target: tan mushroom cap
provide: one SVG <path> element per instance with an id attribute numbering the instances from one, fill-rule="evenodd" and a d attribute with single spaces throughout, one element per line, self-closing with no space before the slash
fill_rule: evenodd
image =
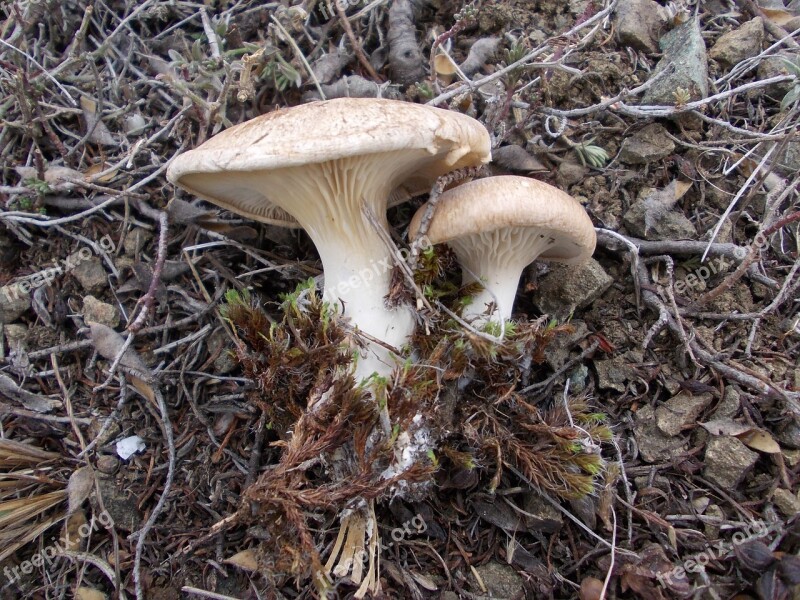
<path id="1" fill-rule="evenodd" d="M 437 244 L 507 228 L 536 230 L 536 236 L 548 235 L 553 241 L 539 256 L 540 259 L 573 264 L 585 261 L 593 254 L 596 243 L 596 234 L 592 223 L 584 208 L 571 196 L 552 186 L 534 179 L 517 176 L 497 176 L 472 181 L 448 190 L 440 196 L 434 217 L 426 234 L 431 243 Z M 415 215 L 409 227 L 409 238 L 415 240 L 424 212 L 424 206 Z"/>
<path id="2" fill-rule="evenodd" d="M 476 120 L 455 112 L 399 101 L 369 98 L 341 98 L 277 110 L 232 127 L 213 137 L 197 148 L 186 152 L 173 160 L 167 171 L 168 180 L 199 197 L 258 221 L 287 226 L 298 226 L 296 219 L 269 201 L 269 190 L 253 191 L 252 186 L 238 185 L 232 174 L 271 171 L 367 155 L 387 154 L 405 150 L 423 151 L 429 158 L 410 176 L 392 183 L 389 204 L 394 205 L 428 189 L 439 175 L 459 168 L 487 163 L 490 158 L 490 142 L 485 128 Z"/>

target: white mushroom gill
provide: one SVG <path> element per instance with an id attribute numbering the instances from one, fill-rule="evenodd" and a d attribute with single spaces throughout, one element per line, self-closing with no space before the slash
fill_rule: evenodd
<path id="1" fill-rule="evenodd" d="M 466 285 L 477 281 L 483 286 L 483 290 L 474 296 L 470 304 L 465 308 L 463 316 L 475 326 L 479 327 L 489 321 L 497 321 L 501 323 L 511 318 L 513 304 L 523 269 L 555 244 L 555 239 L 547 229 L 539 230 L 527 227 L 508 227 L 479 233 L 452 240 L 448 242 L 456 254 L 463 270 L 462 284 Z"/>
<path id="2" fill-rule="evenodd" d="M 394 259 L 383 240 L 362 211 L 365 204 L 388 236 L 389 228 L 385 215 L 387 201 L 393 189 L 423 160 L 431 155 L 425 150 L 417 149 L 338 159 L 296 167 L 282 169 L 278 172 L 264 171 L 235 173 L 235 184 L 242 192 L 241 197 L 267 197 L 271 203 L 292 215 L 306 231 L 314 243 L 322 262 L 325 276 L 324 298 L 350 319 L 353 327 L 399 350 L 414 330 L 415 319 L 408 307 L 388 308 L 385 300 L 390 290 Z M 381 375 L 388 375 L 396 364 L 393 353 L 379 343 L 367 343 L 366 350 L 356 366 L 357 382 L 375 372 Z M 188 184 L 209 186 L 212 182 L 202 182 L 195 178 L 207 177 L 201 173 L 185 177 Z"/>

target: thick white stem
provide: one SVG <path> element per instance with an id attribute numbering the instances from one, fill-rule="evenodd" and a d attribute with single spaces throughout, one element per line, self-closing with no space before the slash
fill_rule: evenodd
<path id="1" fill-rule="evenodd" d="M 463 316 L 466 320 L 471 321 L 474 327 L 479 327 L 489 321 L 502 322 L 511 318 L 515 298 L 520 278 L 525 265 L 514 265 L 501 267 L 480 273 L 478 282 L 483 286 L 483 290 L 473 297 L 471 304 L 464 309 Z M 465 267 L 462 281 L 464 286 L 476 281 L 468 272 L 467 268 L 477 274 L 470 266 L 461 264 Z M 493 308 L 492 312 L 488 312 L 491 305 Z"/>
<path id="2" fill-rule="evenodd" d="M 408 340 L 413 331 L 415 322 L 411 310 L 404 306 L 392 309 L 387 307 L 385 299 L 390 290 L 393 261 L 382 241 L 375 234 L 374 239 L 359 239 L 358 252 L 349 244 L 345 245 L 338 241 L 314 240 L 322 259 L 325 276 L 324 299 L 337 307 L 361 331 L 399 350 Z M 359 381 L 375 372 L 382 376 L 389 375 L 396 364 L 394 353 L 378 343 L 369 342 L 359 358 L 356 367 L 356 379 Z"/>

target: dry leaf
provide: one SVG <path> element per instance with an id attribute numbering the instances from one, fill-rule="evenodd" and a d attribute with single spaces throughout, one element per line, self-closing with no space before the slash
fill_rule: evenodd
<path id="1" fill-rule="evenodd" d="M 16 382 L 6 375 L 0 374 L 0 394 L 23 405 L 26 409 L 41 413 L 46 413 L 62 406 L 61 400 L 51 399 L 41 395 L 29 392 L 18 386 Z"/>
<path id="2" fill-rule="evenodd" d="M 100 323 L 90 321 L 86 323 L 89 326 L 93 343 L 98 353 L 107 360 L 114 361 L 124 346 L 125 342 L 125 338 L 113 329 Z M 132 348 L 127 348 L 119 364 L 123 366 L 138 372 L 147 377 L 151 375 L 150 369 Z"/>
<path id="3" fill-rule="evenodd" d="M 110 146 L 118 146 L 119 144 L 111 133 L 102 121 L 97 115 L 97 103 L 89 98 L 81 95 L 80 102 L 86 124 L 86 131 L 89 135 L 89 140 L 98 144 Z"/>
<path id="4" fill-rule="evenodd" d="M 83 510 L 78 510 L 67 517 L 64 523 L 60 542 L 63 548 L 68 551 L 77 551 L 81 549 L 82 536 L 81 532 L 86 530 L 85 526 L 89 525 Z"/>
<path id="5" fill-rule="evenodd" d="M 433 580 L 427 576 L 411 571 L 410 573 L 412 577 L 420 586 L 429 591 L 436 591 L 438 588 Z"/>
<path id="6" fill-rule="evenodd" d="M 79 587 L 75 592 L 74 596 L 75 600 L 106 600 L 107 596 L 103 593 L 98 590 L 91 588 L 83 587 Z"/>
<path id="7" fill-rule="evenodd" d="M 775 24 L 782 27 L 789 23 L 796 16 L 786 10 L 770 8 L 762 8 L 761 11 L 767 18 Z"/>
<path id="8" fill-rule="evenodd" d="M 719 436 L 738 436 L 752 430 L 751 426 L 739 423 L 729 418 L 723 418 L 705 422 L 698 423 L 703 427 L 712 435 Z"/>
<path id="9" fill-rule="evenodd" d="M 255 551 L 252 549 L 248 549 L 239 552 L 228 559 L 223 560 L 224 563 L 229 564 L 250 572 L 256 572 L 259 570 L 257 557 Z"/>
<path id="10" fill-rule="evenodd" d="M 92 179 L 98 174 L 108 170 L 108 165 L 103 162 L 99 162 L 92 165 L 87 169 L 84 175 L 88 179 Z M 100 183 L 109 183 L 115 178 L 118 173 L 118 169 L 112 169 L 107 173 L 96 179 L 92 180 Z"/>
<path id="11" fill-rule="evenodd" d="M 647 233 L 680 199 L 692 186 L 692 181 L 682 181 L 675 179 L 662 190 L 657 190 L 652 193 L 643 200 L 644 208 L 645 233 Z"/>
<path id="12" fill-rule="evenodd" d="M 91 494 L 94 487 L 95 479 L 94 473 L 91 467 L 86 466 L 80 468 L 73 472 L 69 479 L 67 486 L 68 502 L 68 514 L 74 513 Z"/>
<path id="13" fill-rule="evenodd" d="M 72 190 L 76 185 L 71 181 L 76 180 L 82 181 L 85 180 L 84 174 L 72 168 L 61 166 L 48 166 L 44 172 L 44 181 L 51 186 L 60 186 L 65 190 Z M 39 175 L 37 169 L 33 167 L 18 166 L 14 168 L 23 180 L 32 179 L 38 179 Z"/>
<path id="14" fill-rule="evenodd" d="M 155 401 L 155 393 L 149 382 L 152 378 L 152 374 L 149 368 L 132 348 L 127 348 L 124 353 L 119 364 L 129 370 L 128 375 L 134 388 L 146 398 L 151 401 Z M 120 334 L 108 326 L 95 322 L 90 321 L 86 323 L 90 329 L 93 343 L 98 353 L 109 361 L 114 361 L 124 346 L 125 340 Z"/>
<path id="15" fill-rule="evenodd" d="M 502 167 L 511 171 L 534 172 L 539 172 L 548 170 L 538 159 L 530 154 L 523 148 L 517 145 L 508 145 L 496 149 L 492 151 L 492 161 Z"/>
<path id="16" fill-rule="evenodd" d="M 758 451 L 770 454 L 777 454 L 781 452 L 780 446 L 769 433 L 763 430 L 755 428 L 747 432 L 741 434 L 737 436 L 743 443 L 749 447 Z"/>

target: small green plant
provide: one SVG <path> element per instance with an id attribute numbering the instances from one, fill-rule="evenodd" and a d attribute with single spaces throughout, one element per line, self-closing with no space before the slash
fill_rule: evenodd
<path id="1" fill-rule="evenodd" d="M 789 71 L 795 78 L 792 88 L 788 91 L 782 100 L 780 106 L 781 110 L 785 110 L 796 102 L 800 97 L 800 62 L 794 62 L 784 59 L 783 61 Z"/>
<path id="2" fill-rule="evenodd" d="M 597 168 L 602 168 L 609 159 L 609 155 L 607 151 L 601 147 L 591 144 L 592 139 L 590 142 L 575 144 L 573 148 L 584 166 L 588 165 Z"/>
<path id="3" fill-rule="evenodd" d="M 50 192 L 51 188 L 49 184 L 45 181 L 35 178 L 24 179 L 23 184 L 30 188 L 34 191 L 39 195 L 44 195 Z"/>

